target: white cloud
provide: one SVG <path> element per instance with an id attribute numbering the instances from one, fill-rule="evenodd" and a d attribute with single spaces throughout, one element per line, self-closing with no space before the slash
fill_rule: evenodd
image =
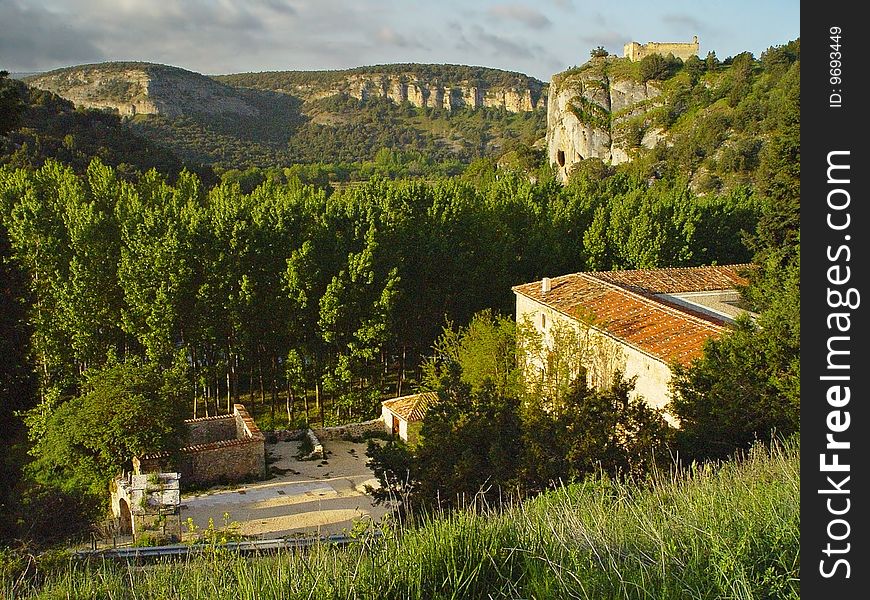
<path id="1" fill-rule="evenodd" d="M 533 29 L 542 29 L 552 26 L 552 21 L 542 13 L 536 9 L 522 4 L 498 4 L 488 8 L 488 13 L 492 16 L 501 19 L 517 21 Z"/>

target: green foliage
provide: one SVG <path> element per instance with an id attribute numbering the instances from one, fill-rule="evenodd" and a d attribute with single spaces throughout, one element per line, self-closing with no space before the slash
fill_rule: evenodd
<path id="1" fill-rule="evenodd" d="M 785 395 L 793 388 L 784 388 L 783 383 L 777 384 L 777 376 L 782 376 L 783 360 L 775 355 L 788 354 L 794 350 L 777 346 L 774 333 L 762 332 L 745 318 L 731 334 L 720 340 L 708 342 L 703 359 L 689 368 L 677 367 L 674 371 L 673 389 L 674 393 L 673 407 L 681 422 L 678 441 L 684 456 L 690 459 L 726 457 L 739 448 L 746 448 L 757 439 L 768 440 L 775 435 L 787 435 L 799 429 L 799 390 L 797 397 Z"/>
<path id="2" fill-rule="evenodd" d="M 501 496 L 504 488 L 509 487 L 516 474 L 517 462 L 521 452 L 521 428 L 518 399 L 502 392 L 488 379 L 477 391 L 461 381 L 458 370 L 454 368 L 443 376 L 438 402 L 428 408 L 421 432 L 422 441 L 415 451 L 414 466 L 409 475 L 418 474 L 419 480 L 413 497 L 419 507 L 456 507 L 469 504 L 479 499 L 495 499 Z"/>
<path id="3" fill-rule="evenodd" d="M 674 181 L 684 178 L 696 194 L 713 195 L 749 186 L 766 196 L 769 188 L 795 185 L 799 153 L 798 140 L 800 75 L 800 45 L 798 40 L 769 48 L 758 61 L 749 53 L 742 53 L 721 63 L 710 55 L 706 62 L 692 56 L 684 63 L 675 58 L 652 54 L 637 62 L 610 57 L 604 60 L 591 60 L 582 67 L 554 76 L 557 89 L 575 88 L 579 91 L 598 82 L 637 81 L 661 92 L 654 97 L 609 114 L 593 101 L 575 101 L 571 109 L 583 122 L 609 131 L 615 143 L 630 151 L 631 162 L 620 165 L 617 170 L 638 175 L 646 180 L 659 179 Z M 650 131 L 668 140 L 652 148 L 642 147 L 640 143 Z"/>
<path id="4" fill-rule="evenodd" d="M 259 108 L 256 116 L 223 119 L 210 115 L 191 114 L 182 117 L 138 116 L 128 123 L 136 133 L 169 149 L 187 161 L 212 165 L 224 169 L 244 169 L 254 166 L 266 168 L 281 164 L 293 169 L 293 164 L 327 164 L 336 180 L 367 179 L 379 152 L 384 150 L 414 154 L 405 168 L 409 177 L 448 174 L 478 157 L 498 155 L 507 144 L 516 140 L 529 144 L 545 136 L 546 111 L 511 113 L 501 108 L 457 109 L 417 108 L 407 103 L 399 104 L 384 98 L 370 97 L 359 100 L 343 92 L 323 98 L 311 98 L 304 102 L 287 94 L 243 89 L 245 100 Z"/>
<path id="5" fill-rule="evenodd" d="M 0 110 L 4 120 L 16 116 L 15 123 L 10 122 L 5 138 L 0 136 L 0 165 L 6 164 L 16 167 L 39 168 L 49 159 L 54 159 L 69 165 L 78 173 L 84 173 L 94 156 L 115 168 L 123 179 L 132 179 L 154 167 L 169 176 L 176 176 L 186 165 L 158 141 L 150 141 L 131 132 L 122 122 L 118 116 L 104 111 L 77 109 L 69 102 L 52 93 L 27 86 L 19 82 L 4 83 L 6 79 L 0 79 L 0 96 L 7 99 L 0 102 L 9 102 L 13 97 L 18 104 L 17 110 L 6 109 Z M 210 168 L 203 168 L 193 164 L 188 166 L 211 184 L 216 180 Z"/>
<path id="6" fill-rule="evenodd" d="M 368 458 L 367 465 L 381 484 L 376 488 L 367 489 L 377 504 L 388 504 L 401 520 L 407 517 L 407 511 L 411 510 L 412 506 L 411 502 L 415 497 L 419 480 L 418 465 L 408 447 L 400 440 L 391 438 L 384 443 L 379 443 L 372 440 L 368 440 L 366 454 Z"/>
<path id="7" fill-rule="evenodd" d="M 600 45 L 590 50 L 590 55 L 592 58 L 607 57 L 608 53 L 604 47 Z"/>
<path id="8" fill-rule="evenodd" d="M 725 456 L 757 439 L 768 440 L 774 436 L 799 431 L 800 395 L 800 232 L 799 42 L 793 42 L 783 47 L 771 48 L 762 55 L 762 63 L 768 71 L 772 112 L 762 121 L 762 131 L 776 131 L 776 141 L 762 146 L 756 178 L 763 206 L 757 228 L 751 238 L 755 266 L 743 298 L 759 314 L 756 322 L 742 320 L 728 336 L 707 344 L 704 357 L 688 367 L 675 370 L 673 381 L 674 407 L 683 424 L 679 439 L 682 452 L 687 457 L 700 459 Z M 747 69 L 754 68 L 751 57 L 743 53 L 732 60 L 732 68 Z M 750 92 L 739 101 L 738 108 L 751 100 Z"/>
<path id="9" fill-rule="evenodd" d="M 579 481 L 596 474 L 605 474 L 610 477 L 642 477 L 656 465 L 666 465 L 670 458 L 669 447 L 672 431 L 659 410 L 651 409 L 642 397 L 629 398 L 635 382 L 623 380 L 621 372 L 615 372 L 610 386 L 596 391 L 585 384 L 585 371 L 573 380 L 568 392 L 558 405 L 541 398 L 527 398 L 523 405 L 523 436 L 520 480 L 528 490 L 541 490 L 565 481 Z"/>
<path id="10" fill-rule="evenodd" d="M 610 130 L 611 120 L 611 114 L 597 103 L 590 100 L 584 96 L 575 96 L 570 102 L 568 106 L 570 111 L 583 123 L 606 130 Z"/>
<path id="11" fill-rule="evenodd" d="M 758 446 L 743 461 L 656 475 L 642 483 L 601 479 L 568 486 L 497 512 L 478 506 L 424 520 L 418 527 L 401 526 L 379 538 L 361 538 L 345 549 L 319 544 L 308 550 L 254 558 L 207 552 L 180 568 L 177 563 L 154 564 L 143 570 L 139 565 L 101 561 L 51 568 L 38 561 L 38 571 L 47 573 L 46 578 L 0 579 L 0 588 L 17 598 L 100 597 L 166 598 L 167 592 L 187 598 L 231 599 L 240 597 L 339 598 L 611 598 L 676 600 L 688 597 L 781 598 L 790 600 L 800 598 L 800 456 L 796 440 L 769 452 Z"/>
<path id="12" fill-rule="evenodd" d="M 381 497 L 400 498 L 402 514 L 410 510 L 454 507 L 482 499 L 496 500 L 509 489 L 533 494 L 560 481 L 574 481 L 601 472 L 617 477 L 640 476 L 669 457 L 670 429 L 659 411 L 649 408 L 642 398 L 629 398 L 634 382 L 622 380 L 622 373 L 606 367 L 614 358 L 590 336 L 554 329 L 546 340 L 527 323 L 520 324 L 520 344 L 512 320 L 495 318 L 487 311 L 476 315 L 468 326 L 457 331 L 447 327 L 436 345 L 436 355 L 425 367 L 427 384 L 439 390 L 439 401 L 428 408 L 421 431 L 422 442 L 412 450 L 405 447 L 369 448 L 382 489 Z M 515 355 L 517 346 L 531 362 L 543 357 L 547 365 L 547 377 L 537 382 L 537 370 L 518 365 Z M 587 363 L 594 369 L 597 389 L 587 386 Z"/>
<path id="13" fill-rule="evenodd" d="M 110 364 L 102 369 L 87 372 L 82 395 L 64 402 L 47 414 L 38 406 L 30 416 L 33 433 L 39 432 L 31 451 L 36 459 L 31 467 L 38 480 L 70 492 L 86 492 L 98 498 L 103 495 L 110 478 L 127 465 L 132 456 L 174 450 L 182 445 L 184 432 L 183 424 L 185 385 L 183 377 L 172 371 L 161 372 L 153 367 L 130 362 Z"/>
<path id="14" fill-rule="evenodd" d="M 493 315 L 490 310 L 485 310 L 474 315 L 469 324 L 458 331 L 448 326 L 434 344 L 433 355 L 424 366 L 424 384 L 433 389 L 437 388 L 445 376 L 456 366 L 460 368 L 462 382 L 475 392 L 481 391 L 486 386 L 493 386 L 498 394 L 519 395 L 521 381 L 516 358 L 516 326 L 513 320 L 507 317 Z"/>
<path id="15" fill-rule="evenodd" d="M 23 93 L 23 86 L 17 82 L 8 79 L 8 72 L 0 70 L 0 136 L 4 135 L 11 130 L 18 126 L 20 117 L 25 105 L 22 99 Z"/>
<path id="16" fill-rule="evenodd" d="M 654 53 L 644 57 L 640 62 L 640 78 L 642 82 L 653 80 L 657 80 L 661 81 L 670 78 L 682 65 L 682 60 L 674 57 L 671 53 L 665 57 L 658 53 Z"/>
<path id="17" fill-rule="evenodd" d="M 582 236 L 590 270 L 646 268 L 721 263 L 739 263 L 748 261 L 750 254 L 741 240 L 754 230 L 759 209 L 757 200 L 745 188 L 726 195 L 711 196 L 701 199 L 688 190 L 682 181 L 656 181 L 652 186 L 631 182 L 616 189 L 608 201 L 596 206 L 590 224 Z"/>

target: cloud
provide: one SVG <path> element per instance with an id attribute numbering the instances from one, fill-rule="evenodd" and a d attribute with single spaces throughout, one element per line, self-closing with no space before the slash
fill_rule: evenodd
<path id="1" fill-rule="evenodd" d="M 265 7 L 279 13 L 293 15 L 297 14 L 297 10 L 288 2 L 285 0 L 255 0 L 254 4 L 261 4 Z"/>
<path id="2" fill-rule="evenodd" d="M 388 26 L 383 26 L 376 32 L 375 37 L 381 43 L 403 48 L 419 48 L 426 49 L 425 46 L 416 40 L 410 40 L 405 36 L 397 32 L 392 28 Z"/>
<path id="3" fill-rule="evenodd" d="M 500 19 L 517 21 L 528 27 L 535 29 L 543 29 L 552 26 L 552 21 L 538 10 L 522 4 L 497 4 L 489 8 L 487 12 L 492 16 Z"/>
<path id="4" fill-rule="evenodd" d="M 662 22 L 669 26 L 674 30 L 686 33 L 690 35 L 694 34 L 701 30 L 705 27 L 701 21 L 691 15 L 685 14 L 666 14 L 661 17 Z"/>
<path id="5" fill-rule="evenodd" d="M 579 36 L 580 41 L 589 46 L 590 51 L 594 47 L 603 46 L 611 50 L 615 48 L 619 49 L 618 55 L 621 55 L 621 51 L 623 47 L 630 39 L 622 33 L 612 30 L 598 30 Z"/>
<path id="6" fill-rule="evenodd" d="M 73 63 L 99 62 L 106 59 L 106 54 L 87 38 L 82 36 L 72 28 L 62 14 L 13 0 L 0 0 L 0 22 L 2 26 L 0 37 L 0 67 L 13 71 L 23 71 L 40 70 Z"/>

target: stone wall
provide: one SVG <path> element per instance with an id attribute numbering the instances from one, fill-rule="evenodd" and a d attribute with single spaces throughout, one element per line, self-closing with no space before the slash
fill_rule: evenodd
<path id="1" fill-rule="evenodd" d="M 235 415 L 224 415 L 213 417 L 190 419 L 185 421 L 188 431 L 187 445 L 194 445 L 205 444 L 232 439 L 238 439 L 237 428 L 237 421 Z"/>
<path id="2" fill-rule="evenodd" d="M 176 470 L 181 473 L 183 486 L 200 485 L 248 480 L 261 477 L 265 472 L 265 438 L 247 412 L 243 405 L 235 404 L 233 415 L 185 421 L 191 433 L 190 439 L 209 440 L 190 444 L 180 449 L 174 460 L 168 453 L 162 453 L 133 458 L 134 473 L 138 474 L 164 470 L 174 462 Z M 224 439 L 214 439 L 220 434 L 224 435 Z"/>
<path id="3" fill-rule="evenodd" d="M 344 425 L 333 427 L 314 429 L 314 433 L 321 442 L 329 440 L 348 438 L 355 438 L 362 437 L 364 433 L 373 431 L 384 432 L 384 424 L 381 418 L 363 422 Z"/>
<path id="4" fill-rule="evenodd" d="M 694 35 L 692 43 L 669 43 L 649 42 L 646 44 L 640 44 L 637 42 L 630 42 L 624 46 L 624 57 L 628 58 L 632 61 L 639 61 L 652 54 L 659 54 L 663 56 L 670 54 L 685 61 L 692 56 L 697 56 L 699 51 L 698 37 Z"/>
<path id="5" fill-rule="evenodd" d="M 265 455 L 264 440 L 247 439 L 219 442 L 185 450 L 179 460 L 178 467 L 185 485 L 206 485 L 217 483 L 242 481 L 261 477 L 265 471 Z"/>

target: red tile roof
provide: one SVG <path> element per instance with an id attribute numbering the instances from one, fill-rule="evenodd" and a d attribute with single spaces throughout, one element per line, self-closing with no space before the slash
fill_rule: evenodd
<path id="1" fill-rule="evenodd" d="M 748 264 L 655 269 L 591 272 L 586 274 L 596 278 L 642 294 L 668 294 L 732 289 L 747 285 L 748 281 L 743 274 L 752 267 Z"/>
<path id="2" fill-rule="evenodd" d="M 399 417 L 409 422 L 415 422 L 422 421 L 429 406 L 437 400 L 437 394 L 433 392 L 425 392 L 417 394 L 404 396 L 382 402 L 382 404 Z"/>
<path id="3" fill-rule="evenodd" d="M 719 336 L 724 330 L 724 321 L 659 298 L 653 294 L 732 289 L 747 282 L 739 273 L 749 265 L 722 266 L 586 273 L 578 273 L 552 278 L 550 292 L 542 293 L 541 281 L 515 286 L 513 291 L 581 321 L 591 315 L 595 326 L 621 341 L 665 362 L 687 364 L 702 354 L 704 342 L 709 338 Z"/>

